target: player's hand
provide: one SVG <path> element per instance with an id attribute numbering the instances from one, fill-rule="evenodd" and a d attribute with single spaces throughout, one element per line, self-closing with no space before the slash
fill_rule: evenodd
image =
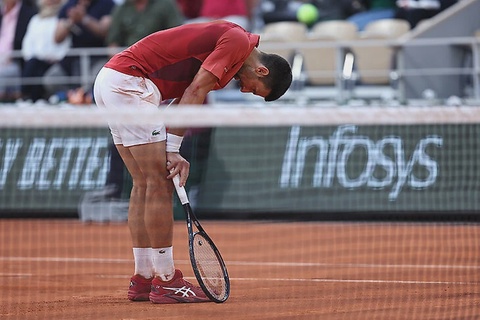
<path id="1" fill-rule="evenodd" d="M 185 186 L 187 180 L 189 175 L 190 163 L 178 153 L 167 152 L 167 170 L 171 173 L 167 177 L 167 179 L 172 179 L 175 175 L 179 174 L 180 180 L 180 186 Z"/>

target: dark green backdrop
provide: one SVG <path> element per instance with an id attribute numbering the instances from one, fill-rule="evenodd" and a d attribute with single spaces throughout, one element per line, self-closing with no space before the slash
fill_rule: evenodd
<path id="1" fill-rule="evenodd" d="M 424 212 L 476 212 L 480 209 L 478 160 L 479 152 L 480 125 L 441 125 L 415 126 L 357 126 L 353 125 L 318 127 L 238 128 L 216 128 L 213 133 L 208 159 L 202 168 L 198 163 L 191 169 L 203 172 L 198 201 L 199 210 L 214 212 L 337 212 L 387 212 L 391 211 Z M 39 130 L 27 129 L 2 129 L 0 133 L 0 212 L 23 211 L 75 211 L 82 193 L 103 187 L 108 169 L 108 146 L 110 137 L 108 130 L 74 129 Z"/>

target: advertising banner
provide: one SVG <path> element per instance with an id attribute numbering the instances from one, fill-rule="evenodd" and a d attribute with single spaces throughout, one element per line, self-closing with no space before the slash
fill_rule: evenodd
<path id="1" fill-rule="evenodd" d="M 200 208 L 211 211 L 268 212 L 471 212 L 480 210 L 480 172 L 478 167 L 480 132 L 480 125 L 387 125 L 359 126 L 352 124 L 339 126 L 262 128 L 226 128 L 216 129 L 205 179 L 202 187 Z"/>
<path id="2" fill-rule="evenodd" d="M 20 210 L 27 211 L 31 210 L 60 211 L 76 209 L 79 199 L 86 191 L 99 189 L 104 186 L 109 167 L 109 155 L 108 148 L 110 136 L 108 129 L 76 129 L 6 129 L 0 130 L 0 210 Z"/>

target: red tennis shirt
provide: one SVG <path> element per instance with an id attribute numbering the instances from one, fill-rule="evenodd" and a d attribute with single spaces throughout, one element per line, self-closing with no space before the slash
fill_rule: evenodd
<path id="1" fill-rule="evenodd" d="M 154 33 L 142 39 L 123 51 L 113 56 L 105 66 L 123 73 L 135 76 L 143 76 L 152 80 L 159 89 L 162 95 L 162 99 L 169 99 L 183 96 L 185 89 L 189 86 L 200 67 L 210 72 L 218 78 L 215 90 L 225 87 L 229 83 L 259 42 L 259 36 L 248 32 L 236 24 L 224 21 L 215 21 L 206 23 L 188 24 Z"/>

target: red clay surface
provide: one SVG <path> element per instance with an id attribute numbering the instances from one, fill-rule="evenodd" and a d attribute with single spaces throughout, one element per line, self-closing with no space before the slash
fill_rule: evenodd
<path id="1" fill-rule="evenodd" d="M 76 220 L 15 220 L 2 219 L 0 223 L 0 319 L 11 319 L 251 319 L 480 319 L 480 226 L 476 224 L 341 223 L 323 222 L 285 223 L 263 222 L 227 222 L 205 221 L 203 225 L 219 247 L 227 264 L 232 284 L 230 299 L 222 304 L 211 303 L 172 305 L 156 305 L 149 302 L 131 302 L 126 299 L 127 288 L 133 268 L 129 234 L 126 224 L 84 224 Z M 186 228 L 182 221 L 175 224 L 175 262 L 189 280 L 196 283 L 188 260 Z"/>

